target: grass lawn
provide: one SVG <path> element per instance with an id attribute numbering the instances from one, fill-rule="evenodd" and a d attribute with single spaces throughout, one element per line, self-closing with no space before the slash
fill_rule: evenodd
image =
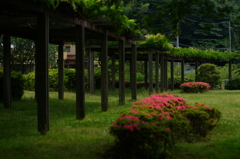
<path id="1" fill-rule="evenodd" d="M 0 158 L 9 159 L 86 159 L 101 159 L 102 154 L 113 145 L 114 138 L 109 133 L 109 128 L 113 120 L 117 118 L 122 111 L 130 109 L 132 101 L 130 91 L 126 89 L 126 104 L 122 106 L 118 105 L 118 91 L 113 92 L 109 92 L 109 110 L 106 112 L 102 112 L 100 102 L 101 100 L 100 91 L 96 91 L 95 95 L 86 94 L 86 118 L 80 121 L 76 119 L 75 104 L 75 93 L 66 92 L 64 100 L 57 100 L 57 92 L 50 92 L 50 131 L 43 137 L 37 130 L 37 106 L 34 100 L 34 92 L 25 91 L 22 102 L 12 102 L 12 109 L 3 109 L 3 104 L 0 104 Z M 231 91 L 223 90 L 211 91 L 201 94 L 184 94 L 178 90 L 174 91 L 169 91 L 169 93 L 176 94 L 187 100 L 190 105 L 196 102 L 200 102 L 219 109 L 222 113 L 222 117 L 217 126 L 207 137 L 206 140 L 196 143 L 177 143 L 171 152 L 176 159 L 236 159 L 240 158 L 240 91 Z M 138 92 L 138 100 L 148 97 L 148 91 L 141 89 Z"/>

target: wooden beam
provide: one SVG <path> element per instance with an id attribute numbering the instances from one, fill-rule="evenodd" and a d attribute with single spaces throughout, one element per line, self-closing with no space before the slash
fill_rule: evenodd
<path id="1" fill-rule="evenodd" d="M 164 76 L 164 54 L 160 54 L 160 58 L 161 72 L 161 84 L 160 91 L 163 92 L 164 90 L 164 82 L 165 84 L 164 79 L 165 79 Z"/>
<path id="2" fill-rule="evenodd" d="M 198 71 L 197 70 L 199 66 L 199 61 L 195 61 L 195 81 L 197 81 L 197 77 Z"/>
<path id="3" fill-rule="evenodd" d="M 88 60 L 89 66 L 88 70 L 89 76 L 89 88 L 90 94 L 94 94 L 94 52 L 90 50 L 89 51 L 89 55 L 88 59 L 90 60 Z"/>
<path id="4" fill-rule="evenodd" d="M 174 90 L 174 60 L 171 60 L 171 90 Z"/>
<path id="5" fill-rule="evenodd" d="M 60 44 L 59 42 L 58 49 L 58 98 L 60 99 L 64 99 L 64 67 L 63 52 L 63 45 L 64 45 L 62 41 Z"/>
<path id="6" fill-rule="evenodd" d="M 3 92 L 4 108 L 9 109 L 11 108 L 11 66 L 10 62 L 11 56 L 11 50 L 10 52 L 11 47 L 10 36 L 6 34 L 3 37 Z"/>
<path id="7" fill-rule="evenodd" d="M 76 32 L 76 115 L 77 119 L 81 119 L 80 120 L 85 118 L 85 83 L 84 74 L 85 60 L 84 56 L 85 36 L 85 28 L 82 26 L 77 26 L 76 29 L 77 29 Z"/>
<path id="8" fill-rule="evenodd" d="M 107 111 L 108 109 L 108 36 L 105 34 L 104 34 L 100 37 L 102 37 L 101 42 L 101 50 L 100 54 L 101 58 L 101 105 L 102 111 Z"/>
<path id="9" fill-rule="evenodd" d="M 153 92 L 153 54 L 151 49 L 149 52 L 148 60 L 149 62 L 149 75 L 148 73 L 149 77 L 149 94 L 150 96 Z"/>
<path id="10" fill-rule="evenodd" d="M 132 51 L 131 58 L 132 56 L 131 60 L 130 75 L 131 93 L 132 91 L 132 99 L 135 100 L 137 99 L 137 81 L 136 76 L 137 70 L 136 65 L 137 67 L 137 46 L 134 44 L 132 44 Z"/>
<path id="11" fill-rule="evenodd" d="M 229 61 L 229 80 L 232 79 L 232 61 Z"/>
<path id="12" fill-rule="evenodd" d="M 184 83 L 185 79 L 184 74 L 185 74 L 185 70 L 184 66 L 185 68 L 185 63 L 184 58 L 181 62 L 181 83 Z"/>
<path id="13" fill-rule="evenodd" d="M 85 27 L 86 28 L 94 31 L 120 40 L 125 41 L 132 44 L 136 44 L 136 42 L 132 40 L 128 39 L 127 40 L 124 36 L 120 36 L 110 31 L 103 28 L 97 26 L 93 24 L 78 18 L 58 11 L 48 7 L 46 5 L 38 3 L 34 3 L 33 1 L 29 0 L 24 0 L 24 4 L 21 0 L 16 1 L 14 0 L 8 0 L 8 3 L 19 6 L 23 8 L 24 8 L 36 11 L 43 13 L 46 13 L 51 16 L 54 17 L 58 18 L 76 25 Z"/>
<path id="14" fill-rule="evenodd" d="M 156 93 L 159 93 L 159 52 L 157 51 L 155 55 L 155 83 Z"/>
<path id="15" fill-rule="evenodd" d="M 35 85 L 36 91 L 36 97 L 38 108 L 38 131 L 43 134 L 45 134 L 48 130 L 49 132 L 49 88 L 48 71 L 49 67 L 48 56 L 49 34 L 49 15 L 42 13 L 44 14 L 38 14 L 37 19 L 37 31 L 36 50 L 36 54 L 35 59 L 36 69 L 35 73 L 36 87 Z"/>
<path id="16" fill-rule="evenodd" d="M 115 86 L 116 80 L 115 79 L 116 69 L 115 62 L 116 60 L 114 52 L 112 56 L 111 55 L 112 59 L 112 74 L 111 78 L 112 76 L 111 81 L 111 87 L 112 91 L 115 91 Z"/>
<path id="17" fill-rule="evenodd" d="M 148 62 L 146 59 L 144 62 L 144 72 L 145 76 L 144 77 L 145 85 L 145 89 L 148 89 Z"/>
<path id="18" fill-rule="evenodd" d="M 125 103 L 125 45 L 124 41 L 120 40 L 119 41 L 119 103 L 120 105 L 124 105 Z"/>
<path id="19" fill-rule="evenodd" d="M 167 91 L 168 91 L 168 61 L 166 58 L 164 61 L 164 90 Z"/>

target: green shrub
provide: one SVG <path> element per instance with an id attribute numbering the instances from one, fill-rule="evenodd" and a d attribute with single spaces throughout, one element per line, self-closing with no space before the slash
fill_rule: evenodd
<path id="1" fill-rule="evenodd" d="M 169 148 L 173 146 L 177 142 L 195 142 L 205 137 L 216 125 L 221 116 L 221 112 L 215 109 L 203 104 L 190 105 L 182 98 L 175 95 L 171 95 L 167 93 L 152 95 L 148 98 L 133 103 L 131 111 L 122 112 L 120 115 L 110 128 L 110 134 L 114 136 L 117 144 L 110 149 L 112 157 L 116 157 L 115 154 L 120 158 L 125 158 L 129 159 L 134 158 L 144 158 L 149 159 L 156 158 L 162 158 L 166 157 Z"/>
<path id="2" fill-rule="evenodd" d="M 11 90 L 12 100 L 21 100 L 22 97 L 24 93 L 24 81 L 22 73 L 13 71 L 11 73 Z M 1 89 L 0 94 L 0 101 L 2 101 L 4 96 L 3 93 L 4 93 L 3 90 L 3 72 L 4 71 L 0 70 L 0 91 Z"/>
<path id="3" fill-rule="evenodd" d="M 234 78 L 236 79 L 231 79 L 226 83 L 225 88 L 225 89 L 230 90 L 239 90 L 240 88 L 240 78 Z"/>
<path id="4" fill-rule="evenodd" d="M 188 93 L 196 93 L 200 92 L 201 93 L 205 92 L 209 90 L 210 86 L 208 83 L 200 82 L 186 82 L 188 83 L 184 83 L 180 85 L 180 89 L 181 88 L 183 92 Z"/>
<path id="5" fill-rule="evenodd" d="M 196 77 L 196 80 L 199 82 L 205 82 L 210 84 L 211 88 L 214 88 L 221 87 L 221 82 L 222 84 L 220 72 L 217 68 L 216 65 L 208 63 L 206 63 L 201 65 L 200 65 L 198 69 L 197 68 L 198 73 Z"/>
<path id="6" fill-rule="evenodd" d="M 180 85 L 182 84 L 181 77 L 182 76 L 174 76 L 174 88 L 176 89 L 180 89 Z M 184 82 L 192 82 L 196 81 L 192 78 L 186 77 L 188 78 L 185 78 Z M 168 78 L 168 88 L 171 88 L 171 78 Z"/>
<path id="7" fill-rule="evenodd" d="M 35 72 L 31 72 L 25 75 L 23 75 L 24 83 L 24 90 L 34 91 L 35 89 Z"/>

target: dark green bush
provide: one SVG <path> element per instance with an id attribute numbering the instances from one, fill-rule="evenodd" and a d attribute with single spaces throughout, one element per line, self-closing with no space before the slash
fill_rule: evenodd
<path id="1" fill-rule="evenodd" d="M 182 84 L 181 80 L 181 76 L 174 76 L 174 88 L 176 89 L 180 89 L 180 85 Z M 185 78 L 184 83 L 187 82 L 194 82 L 194 79 L 190 78 Z M 171 78 L 168 78 L 168 88 L 171 88 Z"/>
<path id="2" fill-rule="evenodd" d="M 21 100 L 22 97 L 24 93 L 24 81 L 22 73 L 13 71 L 11 73 L 11 88 L 12 100 Z M 0 94 L 0 101 L 4 100 L 3 99 L 3 72 L 4 71 L 0 70 L 0 91 L 1 89 Z"/>
<path id="3" fill-rule="evenodd" d="M 209 83 L 211 86 L 211 88 L 215 88 L 220 87 L 222 82 L 221 79 L 220 71 L 217 69 L 216 65 L 208 63 L 207 63 L 200 65 L 198 69 L 197 68 L 198 74 L 197 73 L 196 77 L 197 82 L 202 82 Z"/>
<path id="4" fill-rule="evenodd" d="M 240 78 L 235 78 L 237 79 L 231 79 L 226 83 L 225 88 L 225 89 L 230 90 L 239 90 L 240 88 Z"/>

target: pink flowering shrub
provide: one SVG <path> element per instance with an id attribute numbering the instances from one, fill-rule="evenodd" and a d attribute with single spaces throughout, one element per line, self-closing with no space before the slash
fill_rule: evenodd
<path id="1" fill-rule="evenodd" d="M 205 105 L 204 104 L 188 105 L 184 99 L 177 96 L 166 93 L 153 95 L 148 98 L 134 102 L 130 111 L 121 112 L 121 114 L 113 124 L 110 129 L 110 133 L 116 138 L 116 145 L 115 150 L 119 151 L 118 154 L 123 158 L 165 158 L 161 155 L 166 155 L 167 149 L 174 145 L 175 142 L 180 141 L 193 142 L 207 135 L 207 133 L 213 129 L 220 118 L 221 114 L 218 110 Z"/>
<path id="2" fill-rule="evenodd" d="M 180 85 L 180 89 L 184 90 L 183 91 L 183 92 L 188 93 L 196 93 L 200 92 L 201 93 L 208 91 L 211 86 L 207 83 L 203 82 L 186 82 L 188 83 L 184 83 Z"/>

